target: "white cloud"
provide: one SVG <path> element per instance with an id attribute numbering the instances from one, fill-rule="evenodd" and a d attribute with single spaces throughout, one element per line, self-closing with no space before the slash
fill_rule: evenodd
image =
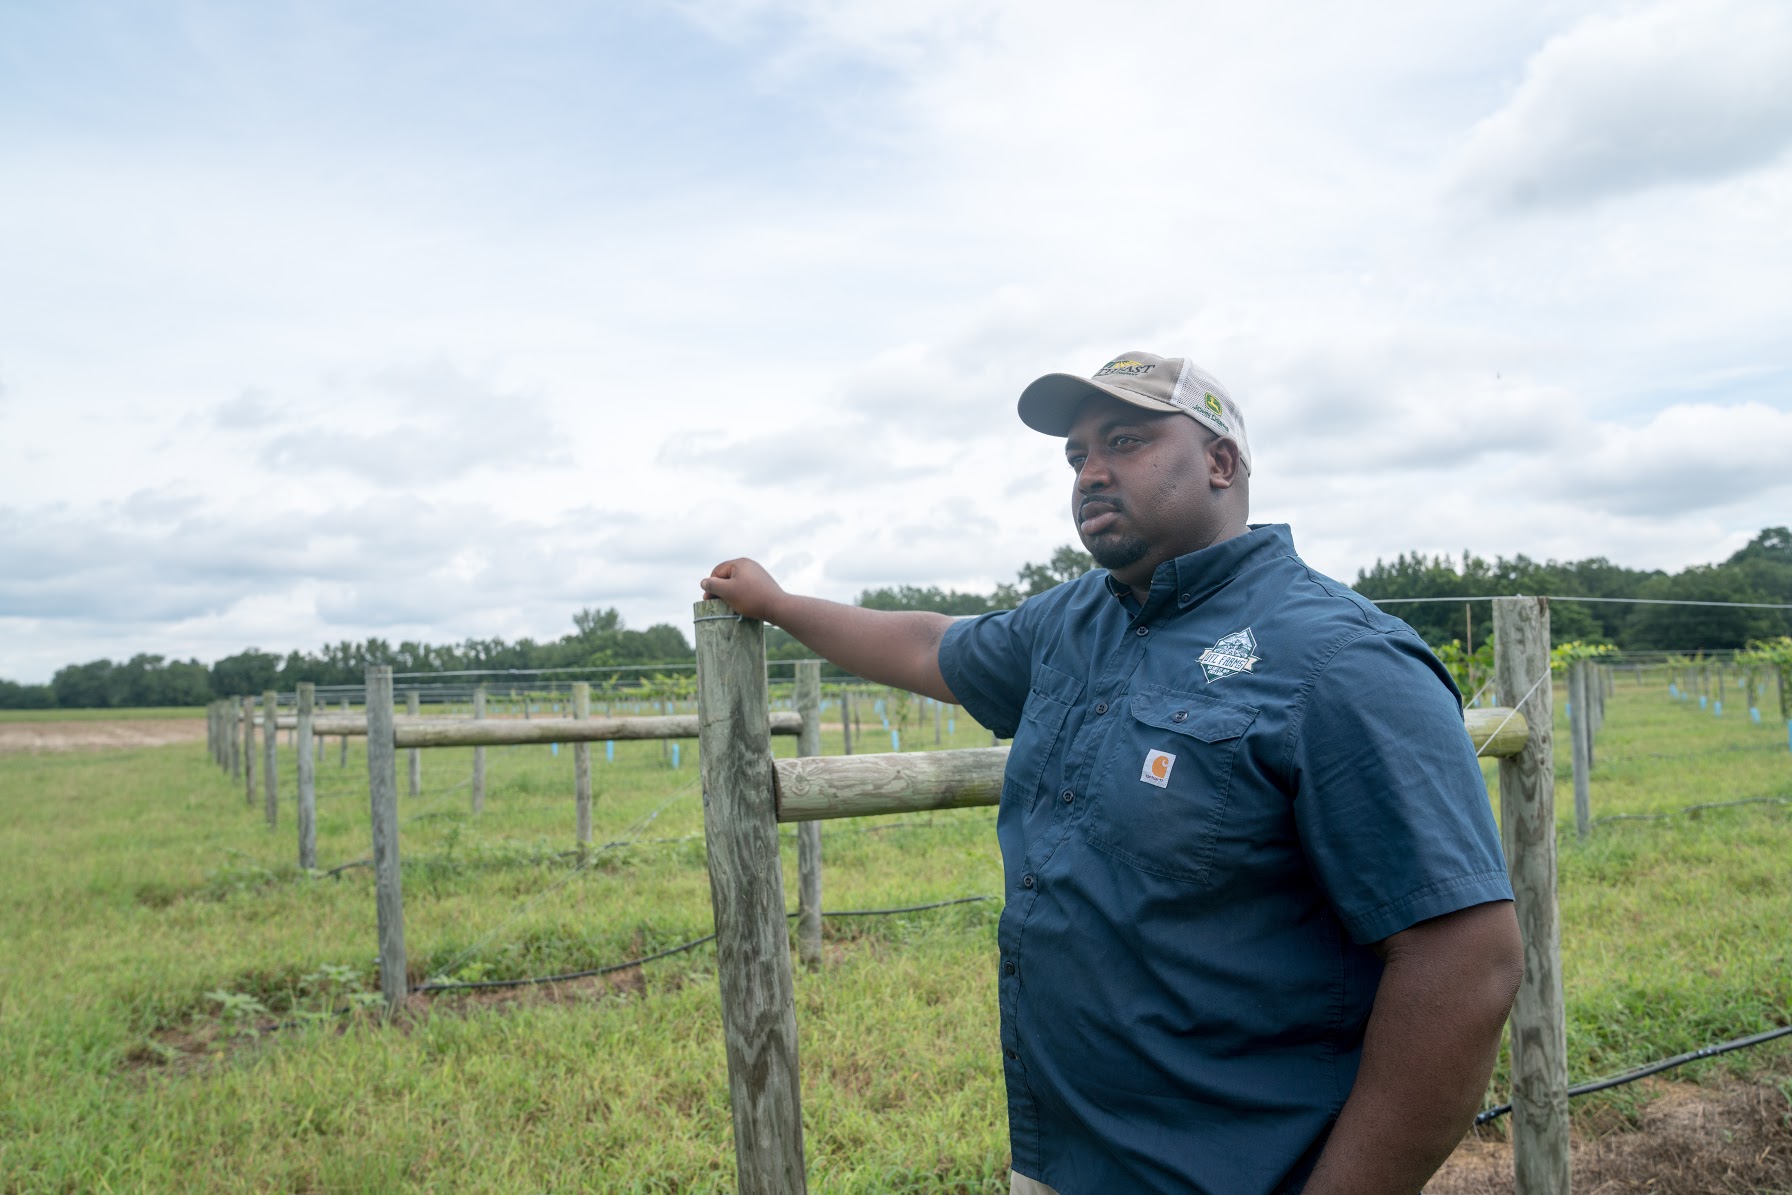
<path id="1" fill-rule="evenodd" d="M 1071 539 L 1060 447 L 1014 421 L 1014 399 L 1031 378 L 1135 349 L 1195 356 L 1242 399 L 1255 441 L 1259 516 L 1291 521 L 1310 560 L 1337 575 L 1405 549 L 1588 556 L 1670 567 L 1720 557 L 1786 508 L 1774 476 L 1792 380 L 1792 167 L 1784 160 L 1783 8 L 1581 2 L 1522 10 L 1491 2 L 1212 7 L 1171 2 L 750 0 L 604 9 L 625 31 L 565 9 L 496 27 L 465 8 L 421 32 L 378 4 L 306 27 L 197 0 L 191 29 L 139 31 L 103 46 L 110 91 L 55 69 L 83 31 L 28 46 L 30 77 L 0 76 L 10 179 L 0 198 L 0 675 L 34 677 L 102 651 L 228 652 L 245 644 L 308 648 L 330 638 L 558 635 L 578 606 L 617 604 L 633 625 L 686 619 L 698 576 L 723 557 L 752 554 L 794 587 L 841 599 L 882 583 L 987 587 Z M 1505 220 L 1526 178 L 1549 220 Z M 1696 494 L 1634 479 L 1701 472 Z"/>
<path id="2" fill-rule="evenodd" d="M 1777 0 L 1671 0 L 1645 7 L 1592 16 L 1548 41 L 1529 62 L 1522 82 L 1504 107 L 1477 125 L 1454 165 L 1456 193 L 1498 208 L 1551 208 L 1666 184 L 1721 178 L 1772 161 L 1792 142 L 1792 10 Z"/>

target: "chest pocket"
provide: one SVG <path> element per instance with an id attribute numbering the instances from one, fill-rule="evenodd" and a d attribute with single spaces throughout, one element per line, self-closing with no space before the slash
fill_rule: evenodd
<path id="1" fill-rule="evenodd" d="M 1031 685 L 1013 741 L 1004 776 L 1003 800 L 1030 803 L 1037 791 L 1048 763 L 1059 742 L 1068 713 L 1081 694 L 1084 686 L 1082 681 L 1066 673 L 1042 664 L 1035 666 Z"/>
<path id="2" fill-rule="evenodd" d="M 1243 736 L 1257 715 L 1258 709 L 1206 696 L 1151 686 L 1131 696 L 1129 718 L 1115 732 L 1116 746 L 1109 756 L 1099 795 L 1089 811 L 1086 832 L 1092 846 L 1130 865 L 1156 875 L 1202 885 L 1209 883 L 1214 849 L 1226 815 L 1235 757 Z"/>

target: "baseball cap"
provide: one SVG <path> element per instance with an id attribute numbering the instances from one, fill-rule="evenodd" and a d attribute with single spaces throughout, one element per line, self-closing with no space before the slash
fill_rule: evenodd
<path id="1" fill-rule="evenodd" d="M 1143 352 L 1129 352 L 1108 361 L 1088 378 L 1064 373 L 1048 374 L 1034 381 L 1022 392 L 1017 409 L 1024 424 L 1047 435 L 1066 436 L 1078 405 L 1093 395 L 1102 394 L 1148 410 L 1185 413 L 1217 434 L 1235 441 L 1248 474 L 1251 467 L 1251 452 L 1243 417 L 1235 401 L 1217 379 L 1185 358 L 1166 358 Z"/>

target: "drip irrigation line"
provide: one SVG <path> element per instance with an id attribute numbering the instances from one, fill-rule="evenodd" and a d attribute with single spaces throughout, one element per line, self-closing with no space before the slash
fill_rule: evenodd
<path id="1" fill-rule="evenodd" d="M 1764 1044 L 1779 1038 L 1792 1036 L 1792 1024 L 1772 1030 L 1700 1049 L 1655 1062 L 1615 1076 L 1570 1087 L 1567 1093 L 1570 1098 L 1590 1094 L 1628 1084 L 1689 1063 Z M 1513 1111 L 1512 1105 L 1508 1103 L 1486 1109 L 1476 1116 L 1474 1124 L 1479 1127 Z"/>
<path id="2" fill-rule="evenodd" d="M 514 910 L 454 958 L 444 970 L 450 974 L 475 952 L 485 946 L 502 930 L 530 911 L 550 896 L 554 895 L 591 866 L 600 855 L 612 845 L 626 845 L 626 840 L 618 844 L 609 844 L 604 847 L 589 851 L 557 882 L 530 899 L 527 903 Z M 631 839 L 639 838 L 662 812 L 674 802 L 698 788 L 698 781 L 694 780 L 674 792 L 652 810 L 629 827 L 633 832 Z"/>
<path id="3" fill-rule="evenodd" d="M 595 968 L 544 976 L 497 980 L 454 982 L 429 982 L 412 989 L 413 994 L 449 991 L 503 989 L 570 981 L 623 971 L 694 949 L 714 941 L 717 935 L 712 933 L 645 956 Z M 995 900 L 992 896 L 978 895 L 894 908 L 857 910 L 821 911 L 822 918 L 882 916 L 924 911 L 957 905 Z M 799 912 L 786 913 L 787 920 L 798 918 Z"/>
<path id="4" fill-rule="evenodd" d="M 1763 804 L 1781 804 L 1792 803 L 1792 795 L 1754 797 L 1727 801 L 1694 804 L 1667 811 L 1656 813 L 1611 814 L 1592 819 L 1592 825 L 1625 820 L 1662 820 L 1695 813 L 1704 810 Z"/>

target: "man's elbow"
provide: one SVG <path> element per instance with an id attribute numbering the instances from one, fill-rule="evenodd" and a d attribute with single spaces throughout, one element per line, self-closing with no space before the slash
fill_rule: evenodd
<path id="1" fill-rule="evenodd" d="M 1524 948 L 1512 902 L 1499 902 L 1498 907 L 1502 912 L 1493 917 L 1488 948 L 1482 971 L 1482 992 L 1488 1011 L 1496 1021 L 1503 1022 L 1509 1014 L 1522 982 L 1525 968 Z"/>

